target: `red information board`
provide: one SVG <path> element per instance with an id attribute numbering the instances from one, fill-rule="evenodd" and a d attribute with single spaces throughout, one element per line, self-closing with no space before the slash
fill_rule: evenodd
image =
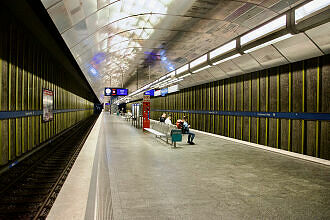
<path id="1" fill-rule="evenodd" d="M 143 129 L 146 128 L 150 128 L 150 96 L 148 95 L 144 95 L 143 102 Z"/>

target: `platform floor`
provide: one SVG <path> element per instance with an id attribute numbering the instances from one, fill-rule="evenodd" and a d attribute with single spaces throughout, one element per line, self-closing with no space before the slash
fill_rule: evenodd
<path id="1" fill-rule="evenodd" d="M 184 142 L 180 144 L 175 149 L 164 142 L 154 138 L 153 134 L 147 134 L 133 127 L 127 122 L 116 116 L 111 116 L 105 113 L 102 117 L 93 166 L 86 210 L 85 219 L 139 219 L 143 220 L 156 219 L 291 219 L 330 219 L 330 167 L 270 152 L 203 134 L 197 134 L 195 139 L 196 145 L 189 145 Z M 64 219 L 56 216 L 54 210 L 51 219 Z M 74 216 L 66 219 L 79 219 Z"/>

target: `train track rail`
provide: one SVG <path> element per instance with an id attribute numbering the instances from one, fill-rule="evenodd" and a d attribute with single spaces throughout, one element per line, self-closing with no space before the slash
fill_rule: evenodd
<path id="1" fill-rule="evenodd" d="M 56 198 L 80 151 L 91 129 L 95 123 L 97 118 L 96 116 L 92 116 L 73 128 L 68 132 L 30 157 L 0 176 L 0 219 L 45 219 L 47 216 Z"/>

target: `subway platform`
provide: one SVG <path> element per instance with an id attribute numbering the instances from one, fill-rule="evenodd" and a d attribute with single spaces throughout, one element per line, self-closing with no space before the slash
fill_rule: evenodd
<path id="1" fill-rule="evenodd" d="M 150 134 L 143 132 L 117 116 L 113 116 L 103 112 L 98 119 L 56 200 L 49 214 L 48 219 L 164 219 L 320 219 L 330 219 L 330 166 L 316 163 L 260 149 L 214 136 L 196 132 L 196 145 L 188 145 L 184 135 L 184 141 L 174 148 Z"/>

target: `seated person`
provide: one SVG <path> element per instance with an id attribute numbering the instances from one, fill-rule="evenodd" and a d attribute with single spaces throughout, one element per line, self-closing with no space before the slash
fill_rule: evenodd
<path id="1" fill-rule="evenodd" d="M 170 125 L 172 125 L 171 119 L 171 115 L 170 113 L 165 121 L 165 124 Z"/>
<path id="2" fill-rule="evenodd" d="M 159 120 L 161 122 L 165 122 L 166 118 L 166 113 L 163 113 Z"/>
<path id="3" fill-rule="evenodd" d="M 187 117 L 185 115 L 183 118 L 183 122 L 182 133 L 184 134 L 188 134 L 188 142 L 186 142 L 192 145 L 196 144 L 193 142 L 195 135 L 195 134 L 189 131 L 190 126 L 187 121 Z"/>

